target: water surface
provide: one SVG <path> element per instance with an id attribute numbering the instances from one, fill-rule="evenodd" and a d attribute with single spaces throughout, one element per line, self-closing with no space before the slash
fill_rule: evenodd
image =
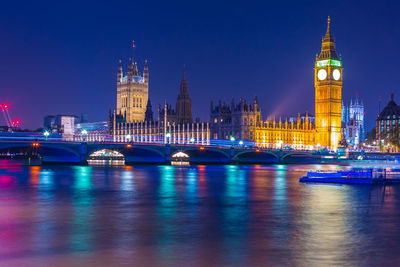
<path id="1" fill-rule="evenodd" d="M 69 265 L 96 266 L 121 265 L 134 263 L 138 266 L 281 266 L 285 265 L 306 266 L 361 266 L 400 265 L 400 186 L 382 187 L 343 185 L 299 184 L 298 179 L 308 170 L 323 167 L 314 165 L 302 166 L 207 166 L 185 167 L 160 166 L 120 167 L 58 166 L 26 167 L 17 166 L 0 168 L 0 266 L 65 266 Z M 322 168 L 337 168 L 335 165 Z"/>

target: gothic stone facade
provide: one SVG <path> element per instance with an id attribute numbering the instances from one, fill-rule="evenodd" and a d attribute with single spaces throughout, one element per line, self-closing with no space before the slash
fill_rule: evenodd
<path id="1" fill-rule="evenodd" d="M 136 62 L 130 61 L 128 66 L 128 70 L 125 74 L 123 71 L 121 61 L 118 68 L 117 79 L 117 113 L 125 117 L 126 122 L 130 123 L 133 122 L 144 121 L 146 108 L 148 99 L 149 73 L 147 62 L 145 64 L 143 71 L 143 75 L 140 75 L 138 69 Z"/>

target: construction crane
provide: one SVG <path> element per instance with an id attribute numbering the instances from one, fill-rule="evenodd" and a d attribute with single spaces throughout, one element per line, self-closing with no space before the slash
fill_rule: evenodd
<path id="1" fill-rule="evenodd" d="M 8 127 L 12 129 L 19 127 L 21 125 L 21 121 L 19 120 L 15 120 L 14 122 L 11 118 L 9 111 L 9 106 L 6 102 L 6 104 L 1 104 L 0 107 L 1 111 L 2 109 L 3 116 L 6 122 L 7 126 Z"/>

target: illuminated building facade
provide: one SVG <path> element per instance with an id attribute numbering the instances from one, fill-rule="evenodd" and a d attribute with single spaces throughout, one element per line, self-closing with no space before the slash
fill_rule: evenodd
<path id="1" fill-rule="evenodd" d="M 122 142 L 153 142 L 179 144 L 210 144 L 210 130 L 209 123 L 203 123 L 198 120 L 193 123 L 192 114 L 192 105 L 188 89 L 185 69 L 180 87 L 180 92 L 178 96 L 175 110 L 165 102 L 164 108 L 159 107 L 158 112 L 158 120 L 154 120 L 151 102 L 148 98 L 148 68 L 146 63 L 142 77 L 138 73 L 136 65 L 131 62 L 127 75 L 123 76 L 122 68 L 120 65 L 118 73 L 117 108 L 115 112 L 109 114 L 109 133 L 111 134 L 113 141 Z"/>
<path id="2" fill-rule="evenodd" d="M 315 100 L 315 118 L 304 117 L 299 115 L 297 119 L 285 120 L 285 122 L 270 120 L 256 124 L 255 131 L 255 137 L 256 145 L 264 147 L 282 148 L 287 145 L 300 149 L 311 149 L 315 147 L 325 147 L 333 149 L 337 148 L 341 139 L 341 118 L 342 86 L 342 64 L 336 52 L 335 46 L 335 42 L 330 31 L 330 20 L 328 16 L 328 23 L 326 33 L 322 40 L 321 52 L 317 55 L 314 70 Z"/>
<path id="3" fill-rule="evenodd" d="M 287 146 L 297 149 L 313 149 L 316 144 L 316 138 L 314 125 L 311 118 L 310 119 L 306 113 L 306 117 L 301 117 L 299 114 L 296 120 L 292 120 L 288 122 L 287 118 L 283 124 L 281 119 L 277 122 L 274 120 L 269 120 L 262 122 L 256 126 L 256 145 L 260 147 L 269 148 L 283 148 Z"/>
<path id="4" fill-rule="evenodd" d="M 390 100 L 383 110 L 379 114 L 376 121 L 376 137 L 380 146 L 381 150 L 386 151 L 398 151 L 400 143 L 399 144 L 400 138 L 400 106 L 395 103 L 394 98 L 394 94 L 390 94 Z"/>
<path id="5" fill-rule="evenodd" d="M 317 56 L 314 69 L 315 99 L 315 118 L 316 142 L 325 147 L 337 148 L 341 139 L 341 113 L 342 91 L 342 64 L 336 52 L 335 43 L 330 31 L 330 19 L 328 16 L 328 24 L 326 33 L 322 41 L 322 46 L 320 54 Z"/>
<path id="6" fill-rule="evenodd" d="M 177 123 L 176 118 L 175 111 L 169 106 L 166 103 L 163 110 L 159 109 L 159 117 L 156 121 L 124 122 L 122 117 L 114 113 L 111 119 L 112 126 L 111 128 L 113 140 L 117 142 L 144 142 L 159 143 L 182 144 L 210 144 L 210 130 L 209 123 L 200 122 L 199 120 L 189 123 Z"/>
<path id="7" fill-rule="evenodd" d="M 348 145 L 353 147 L 357 147 L 363 142 L 365 138 L 364 117 L 364 106 L 363 102 L 358 99 L 358 96 L 353 103 L 353 100 L 351 100 L 349 105 L 345 105 L 342 101 L 342 142 Z"/>
<path id="8" fill-rule="evenodd" d="M 260 123 L 261 117 L 261 109 L 260 109 L 257 97 L 255 97 L 253 103 L 254 104 L 248 104 L 244 99 L 240 99 L 239 103 L 235 103 L 233 99 L 231 105 L 228 105 L 219 101 L 218 105 L 214 106 L 213 102 L 211 102 L 210 113 L 211 133 L 212 139 L 230 139 L 233 135 L 234 139 L 254 141 L 255 135 L 256 125 Z"/>
<path id="9" fill-rule="evenodd" d="M 120 61 L 117 74 L 117 107 L 116 112 L 124 117 L 126 121 L 130 123 L 132 122 L 145 121 L 145 115 L 148 98 L 149 76 L 149 71 L 148 66 L 146 61 L 143 71 L 143 75 L 139 74 L 137 63 L 130 60 L 128 66 L 128 70 L 125 74 L 123 71 L 121 61 Z"/>

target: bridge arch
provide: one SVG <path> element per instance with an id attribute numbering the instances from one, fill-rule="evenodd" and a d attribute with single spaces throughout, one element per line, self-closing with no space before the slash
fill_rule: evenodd
<path id="1" fill-rule="evenodd" d="M 165 163 L 164 147 L 160 148 L 154 148 L 150 145 L 145 145 L 123 144 L 99 144 L 91 145 L 88 146 L 87 155 L 91 155 L 91 154 L 105 149 L 119 153 L 124 157 L 126 163 Z"/>
<path id="2" fill-rule="evenodd" d="M 284 154 L 281 159 L 283 162 L 288 163 L 297 163 L 298 161 L 303 163 L 308 162 L 313 162 L 315 158 L 313 154 L 311 152 L 301 151 L 292 151 L 284 153 Z"/>
<path id="3" fill-rule="evenodd" d="M 229 163 L 230 161 L 230 157 L 229 152 L 227 152 L 221 149 L 203 146 L 199 147 L 195 146 L 196 147 L 180 147 L 174 148 L 174 151 L 170 154 L 173 154 L 180 151 L 188 155 L 189 157 L 189 161 L 192 163 Z"/>
<path id="4" fill-rule="evenodd" d="M 6 151 L 28 153 L 33 153 L 39 155 L 42 159 L 43 162 L 55 162 L 72 163 L 76 163 L 80 162 L 80 158 L 79 149 L 78 145 L 74 144 L 63 144 L 40 142 L 37 148 L 32 148 L 33 141 L 31 142 L 10 142 L 0 144 L 0 153 Z"/>
<path id="5" fill-rule="evenodd" d="M 241 163 L 251 163 L 264 164 L 275 163 L 279 162 L 279 155 L 271 151 L 265 150 L 244 150 L 246 151 L 241 151 L 236 153 L 234 157 L 234 161 Z"/>

